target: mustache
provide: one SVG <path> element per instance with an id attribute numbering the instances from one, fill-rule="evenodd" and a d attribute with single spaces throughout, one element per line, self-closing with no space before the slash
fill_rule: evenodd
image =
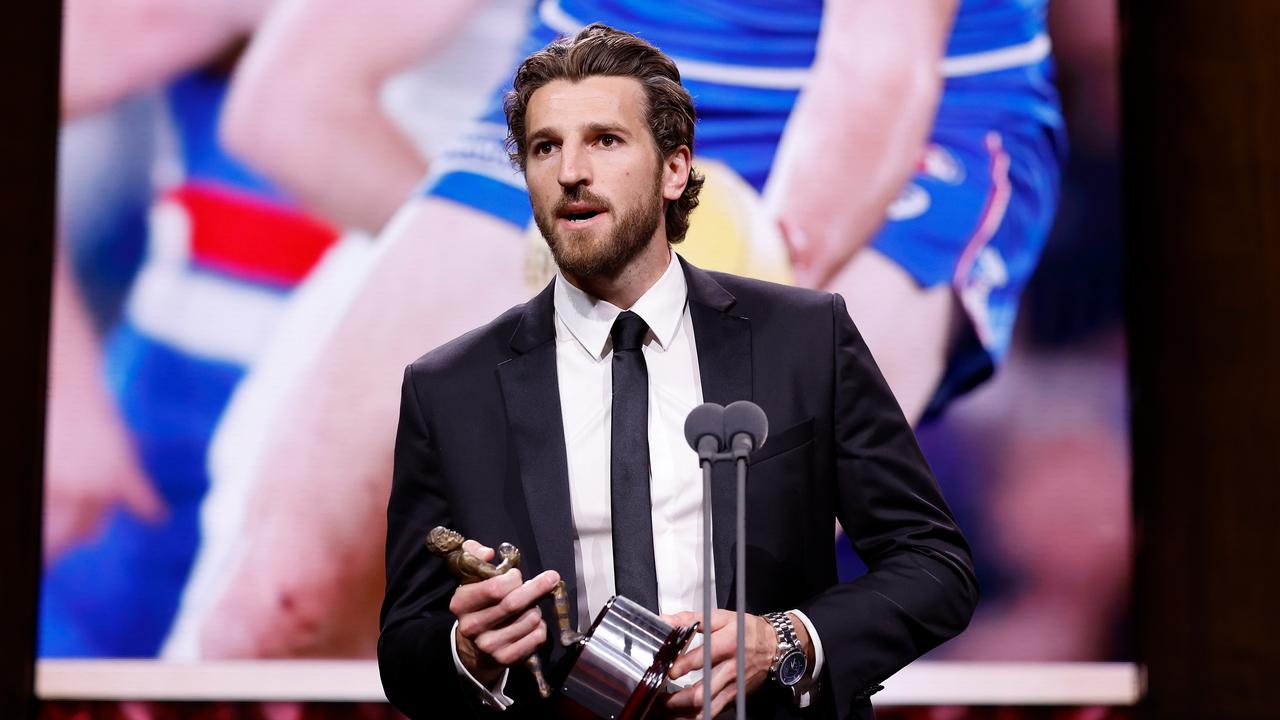
<path id="1" fill-rule="evenodd" d="M 553 210 L 554 214 L 559 215 L 570 203 L 583 202 L 601 207 L 608 211 L 612 211 L 612 205 L 607 199 L 594 193 L 584 186 L 578 185 L 565 189 Z"/>

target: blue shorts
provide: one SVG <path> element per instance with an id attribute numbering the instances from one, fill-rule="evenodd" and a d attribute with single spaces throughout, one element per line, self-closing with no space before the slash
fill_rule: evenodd
<path id="1" fill-rule="evenodd" d="M 959 344 L 926 415 L 936 413 L 951 399 L 986 379 L 1008 351 L 1019 294 L 1031 275 L 1052 222 L 1064 143 L 1052 80 L 1052 60 L 1047 58 L 1031 64 L 947 80 L 928 149 L 914 176 L 891 207 L 885 224 L 871 242 L 872 246 L 905 269 L 922 287 L 952 285 L 970 321 L 971 333 Z M 758 78 L 731 70 L 726 78 L 710 77 L 701 67 L 692 72 L 682 67 L 683 79 L 697 106 L 698 118 L 695 158 L 720 160 L 760 193 L 767 181 L 782 134 L 800 89 L 764 73 Z M 511 166 L 505 147 L 506 128 L 502 105 L 505 86 L 493 94 L 488 111 L 442 154 L 422 190 L 427 195 L 457 201 L 525 229 L 533 218 L 524 178 Z M 561 35 L 541 21 L 533 22 L 521 58 L 540 49 Z"/>

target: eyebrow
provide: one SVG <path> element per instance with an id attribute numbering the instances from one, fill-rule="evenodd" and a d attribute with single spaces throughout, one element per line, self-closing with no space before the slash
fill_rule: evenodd
<path id="1" fill-rule="evenodd" d="M 614 123 L 591 123 L 586 126 L 587 130 L 596 135 L 608 133 L 610 134 L 629 135 L 628 131 L 621 125 Z"/>
<path id="2" fill-rule="evenodd" d="M 594 135 L 607 134 L 613 134 L 630 137 L 629 131 L 620 124 L 604 122 L 594 122 L 586 125 L 585 130 L 589 133 Z M 551 139 L 558 138 L 561 133 L 549 127 L 543 127 L 527 134 L 529 144 L 544 139 Z"/>

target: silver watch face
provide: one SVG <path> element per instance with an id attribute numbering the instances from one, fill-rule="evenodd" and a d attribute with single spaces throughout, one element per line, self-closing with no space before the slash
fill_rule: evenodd
<path id="1" fill-rule="evenodd" d="M 803 677 L 807 669 L 807 659 L 803 651 L 795 649 L 790 651 L 782 658 L 777 671 L 777 678 L 782 685 L 790 687 L 798 683 Z"/>

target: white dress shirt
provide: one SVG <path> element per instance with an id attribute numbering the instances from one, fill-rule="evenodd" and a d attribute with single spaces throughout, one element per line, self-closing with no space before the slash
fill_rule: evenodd
<path id="1" fill-rule="evenodd" d="M 673 259 L 657 282 L 629 309 L 649 325 L 642 349 L 649 378 L 648 419 L 652 524 L 660 612 L 670 613 L 702 607 L 702 555 L 699 551 L 702 534 L 702 481 L 697 456 L 683 437 L 684 418 L 703 401 L 692 324 L 686 309 L 687 287 L 678 262 Z M 611 522 L 611 426 L 613 350 L 609 332 L 622 308 L 591 297 L 557 275 L 554 292 L 558 384 L 566 443 L 578 594 L 579 627 L 585 629 L 615 591 Z"/>
<path id="2" fill-rule="evenodd" d="M 648 418 L 652 525 L 660 612 L 700 611 L 702 604 L 702 478 L 697 456 L 684 438 L 683 429 L 687 414 L 703 402 L 693 325 L 688 309 L 686 278 L 673 252 L 665 273 L 629 308 L 650 326 L 642 347 L 649 380 Z M 556 274 L 554 293 L 557 374 L 567 456 L 577 592 L 578 628 L 585 630 L 615 591 L 611 513 L 611 491 L 612 325 L 623 309 L 589 295 Z M 505 672 L 496 688 L 486 688 L 471 678 L 486 705 L 505 709 L 512 701 L 502 692 L 507 678 Z M 800 611 L 792 611 L 806 626 L 817 650 L 813 677 L 820 673 L 823 655 L 812 624 Z M 454 659 L 460 674 L 470 678 L 458 656 L 454 645 Z"/>

